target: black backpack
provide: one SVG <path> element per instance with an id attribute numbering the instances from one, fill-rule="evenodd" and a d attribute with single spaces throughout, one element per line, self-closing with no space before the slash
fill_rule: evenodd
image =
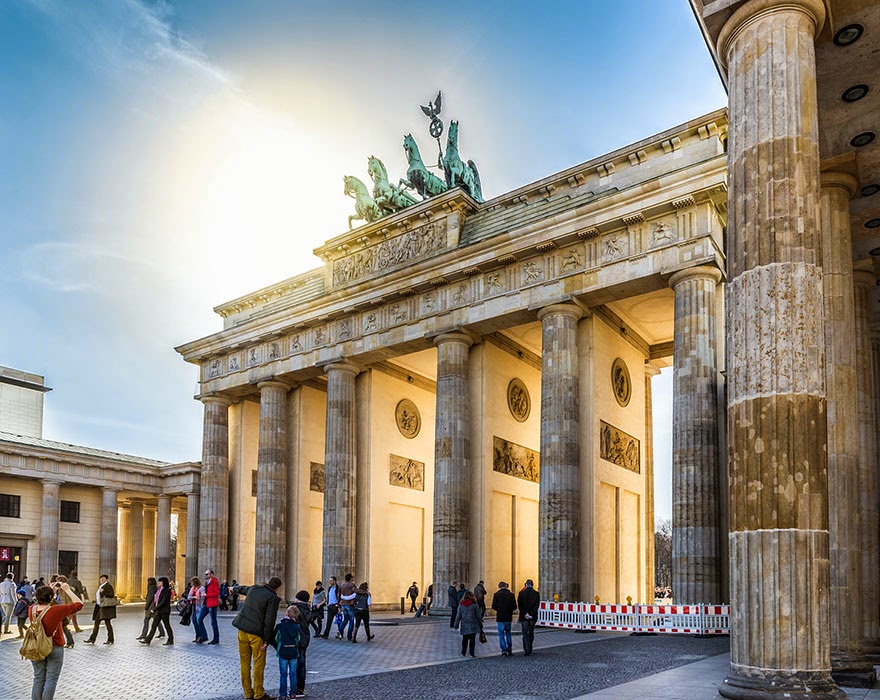
<path id="1" fill-rule="evenodd" d="M 311 611 L 304 605 L 296 605 L 300 611 L 299 621 L 300 629 L 300 634 L 299 647 L 304 650 L 308 648 L 311 636 L 310 631 L 310 624 L 312 617 Z"/>

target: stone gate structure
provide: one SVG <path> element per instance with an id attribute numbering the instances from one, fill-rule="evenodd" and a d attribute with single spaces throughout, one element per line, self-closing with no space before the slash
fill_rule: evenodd
<path id="1" fill-rule="evenodd" d="M 179 347 L 180 355 L 201 368 L 199 396 L 205 407 L 199 542 L 200 565 L 244 582 L 280 573 L 289 595 L 323 577 L 354 571 L 357 580 L 369 580 L 376 603 L 393 604 L 412 581 L 435 584 L 439 609 L 447 583 L 535 579 L 546 597 L 653 600 L 653 494 L 650 383 L 659 366 L 675 364 L 676 588 L 693 601 L 724 601 L 726 584 L 719 419 L 722 393 L 723 235 L 727 209 L 727 112 L 718 111 L 480 204 L 457 187 L 328 241 L 316 250 L 326 265 L 221 305 L 222 331 Z"/>

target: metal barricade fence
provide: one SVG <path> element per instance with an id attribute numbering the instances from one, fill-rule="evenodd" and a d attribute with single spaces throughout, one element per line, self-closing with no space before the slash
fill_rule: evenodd
<path id="1" fill-rule="evenodd" d="M 538 626 L 577 630 L 680 634 L 730 634 L 730 608 L 726 605 L 633 605 L 577 603 L 542 601 L 539 608 Z"/>
<path id="2" fill-rule="evenodd" d="M 596 604 L 581 604 L 584 623 L 583 629 L 598 631 L 624 631 L 635 632 L 639 631 L 640 619 L 638 605 Z"/>

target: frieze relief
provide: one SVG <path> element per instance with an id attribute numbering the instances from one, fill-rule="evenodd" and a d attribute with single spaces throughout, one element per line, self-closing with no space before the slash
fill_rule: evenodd
<path id="1" fill-rule="evenodd" d="M 424 491 L 424 482 L 425 464 L 422 462 L 392 454 L 390 454 L 389 483 L 391 485 L 415 490 Z"/>
<path id="2" fill-rule="evenodd" d="M 203 365 L 203 380 L 210 380 L 284 358 L 421 320 L 439 313 L 468 306 L 476 300 L 511 293 L 523 288 L 597 268 L 631 258 L 635 253 L 688 242 L 691 237 L 684 222 L 694 215 L 689 206 L 672 215 L 638 223 L 638 229 L 619 230 L 600 235 L 597 229 L 581 242 L 561 249 L 549 246 L 539 255 L 522 261 L 513 255 L 500 255 L 495 262 L 501 265 L 481 272 L 477 266 L 475 276 L 450 282 L 440 276 L 431 281 L 433 288 L 331 321 L 307 328 L 299 327 L 286 336 L 237 351 L 223 358 L 213 358 Z M 356 279 L 433 252 L 446 245 L 446 221 L 439 219 L 333 262 L 335 284 Z"/>
<path id="3" fill-rule="evenodd" d="M 536 451 L 503 439 L 497 436 L 493 436 L 493 470 L 508 475 L 536 483 L 540 482 L 540 454 Z"/>
<path id="4" fill-rule="evenodd" d="M 638 439 L 615 427 L 605 422 L 600 420 L 600 457 L 617 465 L 636 473 L 640 473 L 640 447 Z"/>
<path id="5" fill-rule="evenodd" d="M 432 254 L 446 247 L 446 221 L 443 219 L 414 229 L 401 235 L 383 241 L 373 246 L 344 257 L 333 262 L 333 286 L 340 286 L 409 261 Z"/>

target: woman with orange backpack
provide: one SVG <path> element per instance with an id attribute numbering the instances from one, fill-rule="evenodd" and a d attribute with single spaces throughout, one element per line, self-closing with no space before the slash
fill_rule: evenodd
<path id="1" fill-rule="evenodd" d="M 31 700 L 53 700 L 63 662 L 65 639 L 61 624 L 63 619 L 72 615 L 82 609 L 83 604 L 66 581 L 38 588 L 35 594 L 35 603 L 30 609 L 28 615 L 31 625 L 26 632 L 20 653 L 23 657 L 31 660 L 34 671 L 34 677 Z M 52 604 L 57 590 L 71 602 L 67 604 Z"/>

